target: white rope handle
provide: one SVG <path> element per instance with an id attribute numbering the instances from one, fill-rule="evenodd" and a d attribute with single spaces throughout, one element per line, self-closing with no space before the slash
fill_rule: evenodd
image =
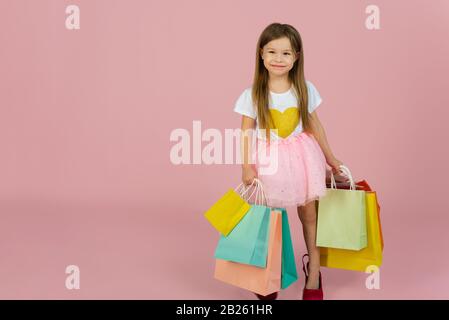
<path id="1" fill-rule="evenodd" d="M 340 168 L 343 173 L 343 174 L 347 176 L 350 182 L 350 190 L 356 190 L 355 183 L 353 179 L 352 175 L 349 169 L 349 168 L 344 165 L 340 165 Z M 333 189 L 337 189 L 336 184 L 333 172 L 331 169 L 331 188 Z"/>
<path id="2" fill-rule="evenodd" d="M 350 182 L 351 191 L 352 190 L 356 190 L 355 183 L 355 182 L 349 169 L 349 168 L 344 165 L 341 165 L 340 167 L 344 174 L 349 178 Z"/>
<path id="3" fill-rule="evenodd" d="M 253 181 L 253 183 L 248 187 L 248 191 L 249 190 L 255 181 L 256 184 L 254 185 L 254 189 L 252 193 L 248 197 L 246 200 L 249 201 L 249 198 L 250 200 L 255 193 L 256 193 L 256 197 L 257 195 L 257 189 L 258 191 L 257 187 L 259 182 L 256 177 Z"/>
<path id="4" fill-rule="evenodd" d="M 257 182 L 255 178 L 252 183 L 251 183 L 248 188 L 247 186 L 243 184 L 243 182 L 238 185 L 234 190 L 238 193 L 243 197 L 246 193 L 251 187 L 256 182 Z M 241 189 L 242 185 L 245 191 L 242 193 L 241 194 Z"/>
<path id="5" fill-rule="evenodd" d="M 258 204 L 262 205 L 267 202 L 266 201 L 266 196 L 261 182 L 258 178 L 254 178 L 252 183 L 248 186 L 242 184 L 244 183 L 240 183 L 235 190 L 237 192 L 246 200 L 248 201 L 252 198 L 254 194 L 256 195 L 255 199 L 254 204 Z M 253 191 L 250 195 L 245 197 L 247 193 L 254 185 L 254 189 Z M 243 185 L 244 192 L 241 191 L 242 185 Z"/>
<path id="6" fill-rule="evenodd" d="M 336 184 L 336 183 L 332 170 L 331 171 L 331 189 L 337 189 Z"/>
<path id="7" fill-rule="evenodd" d="M 260 186 L 262 198 L 263 199 L 261 205 L 263 205 L 267 206 L 267 204 L 266 195 L 264 191 L 263 185 L 264 184 L 260 183 Z"/>
<path id="8" fill-rule="evenodd" d="M 259 188 L 260 184 L 258 182 L 255 187 L 256 189 L 256 194 L 254 204 L 257 204 L 258 199 L 260 192 L 260 186 Z"/>
<path id="9" fill-rule="evenodd" d="M 240 183 L 238 187 L 234 190 L 239 193 L 241 197 L 247 201 L 249 201 L 254 194 L 257 190 L 257 188 L 254 188 L 253 192 L 248 196 L 246 198 L 245 195 L 251 188 L 254 184 L 255 182 L 257 187 L 257 183 L 259 182 L 257 178 L 254 178 L 251 184 L 248 186 L 244 185 L 243 187 L 244 191 L 242 194 L 241 190 L 237 191 L 243 184 L 244 183 Z"/>
<path id="10" fill-rule="evenodd" d="M 256 205 L 262 205 L 266 204 L 266 198 L 262 183 L 261 182 L 259 179 L 256 187 L 257 189 L 256 198 L 254 204 Z M 258 201 L 260 196 L 260 204 L 259 203 Z"/>
<path id="11" fill-rule="evenodd" d="M 251 188 L 251 187 L 255 181 L 256 184 L 254 185 L 254 189 L 252 193 L 244 200 L 249 201 L 250 201 L 250 200 L 254 194 L 256 194 L 255 201 L 256 202 L 257 202 L 258 190 L 259 190 L 258 186 L 260 185 L 260 180 L 259 180 L 256 178 L 254 178 L 253 182 L 250 186 L 249 188 Z"/>

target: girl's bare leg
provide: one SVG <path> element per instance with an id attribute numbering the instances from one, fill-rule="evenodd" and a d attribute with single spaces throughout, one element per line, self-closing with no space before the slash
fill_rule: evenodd
<path id="1" fill-rule="evenodd" d="M 299 218 L 302 223 L 303 227 L 303 232 L 306 245 L 309 256 L 309 275 L 308 280 L 306 284 L 306 289 L 318 289 L 319 287 L 320 256 L 320 249 L 316 245 L 316 238 L 317 216 L 316 201 L 311 201 L 303 206 L 297 207 L 298 214 Z"/>

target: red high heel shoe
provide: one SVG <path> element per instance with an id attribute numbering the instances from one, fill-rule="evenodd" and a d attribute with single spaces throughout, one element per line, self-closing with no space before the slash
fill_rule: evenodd
<path id="1" fill-rule="evenodd" d="M 256 293 L 255 294 L 258 298 L 260 300 L 276 300 L 277 296 L 278 296 L 278 292 L 275 292 L 265 296 L 261 295 L 260 295 Z"/>
<path id="2" fill-rule="evenodd" d="M 304 262 L 304 258 L 309 256 L 310 255 L 306 254 L 302 257 L 303 269 L 306 278 L 305 283 L 303 291 L 303 300 L 323 300 L 322 280 L 321 273 L 320 271 L 319 273 L 319 288 L 317 289 L 307 289 L 306 286 L 308 278 L 308 273 L 306 269 Z M 309 261 L 307 264 L 307 269 L 308 271 L 309 265 Z"/>

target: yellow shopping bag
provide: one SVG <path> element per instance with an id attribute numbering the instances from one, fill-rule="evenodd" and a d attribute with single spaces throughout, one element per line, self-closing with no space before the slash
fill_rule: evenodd
<path id="1" fill-rule="evenodd" d="M 382 263 L 383 240 L 382 238 L 376 191 L 365 191 L 366 199 L 366 212 L 367 234 L 367 247 L 358 251 L 320 247 L 321 255 L 321 266 L 332 268 L 360 271 L 366 272 L 367 267 L 373 265 L 379 267 Z"/>
<path id="2" fill-rule="evenodd" d="M 227 236 L 240 221 L 249 210 L 251 205 L 246 200 L 244 197 L 257 180 L 255 178 L 253 182 L 248 188 L 244 187 L 242 192 L 242 183 L 235 189 L 230 189 L 214 204 L 208 209 L 204 215 L 206 219 L 210 222 L 212 226 L 225 236 Z"/>

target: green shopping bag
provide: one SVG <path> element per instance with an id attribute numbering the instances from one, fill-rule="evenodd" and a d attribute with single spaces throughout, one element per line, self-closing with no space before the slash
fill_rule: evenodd
<path id="1" fill-rule="evenodd" d="M 298 279 L 298 274 L 297 274 L 295 258 L 294 254 L 289 225 L 287 212 L 285 208 L 277 208 L 282 214 L 282 251 L 281 274 L 281 289 L 284 289 L 288 287 Z"/>
<path id="2" fill-rule="evenodd" d="M 240 263 L 252 265 L 265 268 L 267 264 L 268 244 L 268 233 L 270 217 L 270 208 L 263 205 L 266 201 L 261 182 L 256 178 L 253 183 L 255 182 L 255 189 L 252 194 L 256 194 L 254 202 L 247 213 L 227 236 L 221 235 L 214 254 L 214 258 Z M 245 200 L 249 201 L 251 196 Z"/>
<path id="3" fill-rule="evenodd" d="M 227 236 L 221 235 L 215 251 L 214 257 L 220 259 L 262 267 L 266 267 L 268 248 L 268 231 L 270 215 L 270 208 L 260 205 L 251 205 L 250 209 L 242 219 Z"/>
<path id="4" fill-rule="evenodd" d="M 346 166 L 341 165 L 341 169 L 348 176 L 350 183 L 350 189 L 336 189 L 335 179 L 333 173 L 331 173 L 331 179 L 332 183 L 331 188 L 327 189 L 326 195 L 319 199 L 317 229 L 316 245 L 322 247 L 344 249 L 357 251 L 367 247 L 366 210 L 365 190 L 356 190 L 354 181 L 350 172 Z"/>

